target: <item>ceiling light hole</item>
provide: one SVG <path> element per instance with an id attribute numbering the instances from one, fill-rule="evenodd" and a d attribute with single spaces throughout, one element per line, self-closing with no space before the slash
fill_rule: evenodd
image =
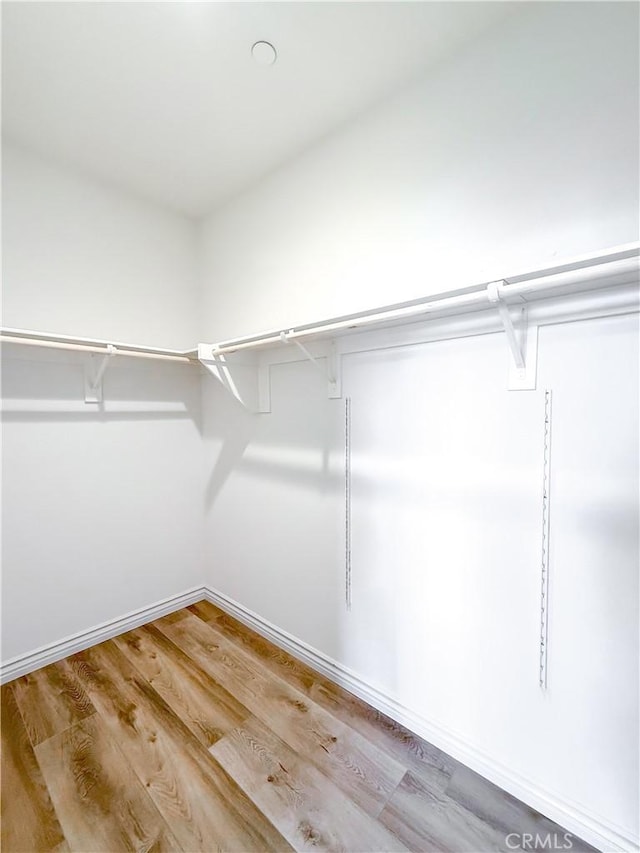
<path id="1" fill-rule="evenodd" d="M 251 51 L 254 60 L 259 64 L 265 66 L 273 65 L 277 58 L 277 52 L 273 45 L 266 41 L 258 41 L 253 44 Z"/>

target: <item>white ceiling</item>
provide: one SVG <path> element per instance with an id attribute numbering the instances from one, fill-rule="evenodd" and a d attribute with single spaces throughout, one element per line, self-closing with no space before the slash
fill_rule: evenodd
<path id="1" fill-rule="evenodd" d="M 343 123 L 402 86 L 504 16 L 511 3 L 480 2 L 3 2 L 3 132 L 7 138 L 43 155 L 192 216 L 202 215 Z M 278 51 L 278 62 L 267 68 L 252 60 L 250 46 L 258 40 L 272 41 Z"/>

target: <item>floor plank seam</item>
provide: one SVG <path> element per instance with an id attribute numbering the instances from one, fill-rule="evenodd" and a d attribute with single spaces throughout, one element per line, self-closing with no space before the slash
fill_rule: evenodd
<path id="1" fill-rule="evenodd" d="M 107 849 L 112 853 L 130 849 L 210 853 L 214 849 L 261 853 L 315 848 L 356 853 L 409 850 L 491 852 L 505 849 L 505 834 L 513 829 L 563 833 L 562 829 L 284 651 L 205 600 L 128 631 L 2 687 L 3 708 L 15 715 L 13 741 L 5 748 L 3 724 L 2 771 L 14 759 L 14 771 L 29 777 L 1 793 L 10 817 L 2 822 L 2 853 L 41 849 L 87 853 Z M 573 852 L 593 850 L 575 838 Z M 35 837 L 49 839 L 44 847 Z"/>

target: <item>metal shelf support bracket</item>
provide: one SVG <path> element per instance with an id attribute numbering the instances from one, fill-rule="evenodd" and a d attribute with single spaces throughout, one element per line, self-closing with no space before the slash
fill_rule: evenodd
<path id="1" fill-rule="evenodd" d="M 97 404 L 102 402 L 103 398 L 103 378 L 112 358 L 118 352 L 115 346 L 108 344 L 106 348 L 106 354 L 102 356 L 93 355 L 89 357 L 85 367 L 85 403 L 90 404 Z"/>
<path id="2" fill-rule="evenodd" d="M 291 336 L 293 333 L 293 329 L 289 332 L 280 332 L 280 339 L 283 344 L 287 344 L 291 343 L 295 344 L 298 348 L 312 364 L 326 376 L 328 385 L 328 397 L 331 399 L 337 399 L 341 398 L 341 358 L 335 340 L 330 341 L 326 354 L 320 357 L 326 359 L 326 367 L 322 365 L 318 358 L 314 356 L 306 346 L 295 337 Z"/>
<path id="3" fill-rule="evenodd" d="M 258 373 L 256 359 L 250 356 L 248 361 L 238 361 L 233 355 L 220 354 L 216 345 L 199 343 L 198 348 L 198 360 L 207 371 L 247 410 L 251 412 L 260 411 L 258 397 Z"/>
<path id="4" fill-rule="evenodd" d="M 505 332 L 510 353 L 508 383 L 508 390 L 535 390 L 537 373 L 537 358 L 538 326 L 528 323 L 527 310 L 525 306 L 518 307 L 515 323 L 505 299 L 506 282 L 502 280 L 489 283 L 486 290 L 488 301 L 496 306 Z"/>

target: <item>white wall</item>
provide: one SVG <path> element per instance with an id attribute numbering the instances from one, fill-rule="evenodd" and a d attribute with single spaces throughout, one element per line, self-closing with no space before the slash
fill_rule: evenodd
<path id="1" fill-rule="evenodd" d="M 436 69 L 421 83 L 361 116 L 270 176 L 205 222 L 202 231 L 205 285 L 201 338 L 212 341 L 320 319 L 484 281 L 554 260 L 638 239 L 638 6 L 630 3 L 535 3 L 525 5 L 497 28 Z"/>
<path id="2" fill-rule="evenodd" d="M 539 391 L 506 393 L 504 336 L 491 335 L 346 358 L 343 383 L 353 402 L 353 611 L 344 605 L 343 402 L 326 400 L 326 381 L 307 363 L 273 367 L 271 415 L 249 416 L 210 379 L 204 386 L 204 429 L 208 481 L 205 553 L 211 586 L 352 670 L 474 755 L 555 819 L 572 818 L 589 836 L 628 848 L 638 836 L 638 446 L 638 319 L 625 317 L 545 327 L 540 334 Z M 629 3 L 532 3 L 414 87 L 352 122 L 267 178 L 203 223 L 201 238 L 204 282 L 201 339 L 214 341 L 419 297 L 638 239 L 638 9 Z M 551 646 L 549 691 L 538 687 L 542 389 L 554 392 Z"/>
<path id="3" fill-rule="evenodd" d="M 3 536 L 2 559 L 3 615 L 2 657 L 5 661 L 183 591 L 202 582 L 202 495 L 199 373 L 195 367 L 117 358 L 104 379 L 104 406 L 85 405 L 83 369 L 88 356 L 6 345 L 3 349 Z M 10 148 L 5 150 L 3 224 L 5 325 L 166 346 L 185 347 L 195 344 L 196 293 L 194 227 L 191 222 L 76 176 Z"/>
<path id="4" fill-rule="evenodd" d="M 104 409 L 84 403 L 83 357 L 37 353 L 16 347 L 3 354 L 3 426 L 2 657 L 6 661 L 202 584 L 202 496 L 199 375 L 196 367 L 125 360 L 109 368 L 104 380 Z"/>
<path id="5" fill-rule="evenodd" d="M 199 292 L 196 251 L 196 226 L 189 220 L 48 163 L 12 145 L 3 144 L 3 325 L 7 326 L 174 348 L 189 348 L 195 345 Z"/>
<path id="6" fill-rule="evenodd" d="M 4 430 L 4 658 L 12 657 L 143 605 L 207 579 L 211 585 L 342 663 L 534 787 L 627 838 L 637 833 L 637 472 L 637 325 L 620 318 L 542 329 L 539 386 L 554 388 L 553 555 L 550 690 L 543 696 L 537 686 L 541 394 L 505 392 L 504 341 L 495 335 L 345 359 L 344 381 L 354 405 L 354 607 L 344 607 L 343 402 L 326 399 L 325 381 L 306 363 L 273 368 L 273 414 L 249 416 L 208 377 L 203 381 L 205 465 L 202 461 L 197 381 L 187 368 L 119 363 L 107 376 L 105 412 L 89 414 L 82 400 L 82 359 L 13 351 L 3 364 L 7 411 Z M 422 83 L 326 140 L 202 224 L 202 338 L 213 340 L 414 297 L 637 238 L 637 51 L 633 4 L 535 4 Z M 197 307 L 193 224 L 13 151 L 5 164 L 5 324 L 179 347 L 195 342 Z M 201 561 L 202 485 L 205 493 L 206 576 Z"/>
<path id="7" fill-rule="evenodd" d="M 326 382 L 309 362 L 272 366 L 272 413 L 252 416 L 241 411 L 233 399 L 212 384 L 205 395 L 205 430 L 209 460 L 207 551 L 210 585 L 347 667 L 422 718 L 427 726 L 463 744 L 463 759 L 482 754 L 496 777 L 510 779 L 517 794 L 533 790 L 538 809 L 545 803 L 557 821 L 569 814 L 610 838 L 631 839 L 638 836 L 638 315 L 545 326 L 540 331 L 538 391 L 506 391 L 506 346 L 503 333 L 346 356 L 343 367 L 343 388 L 352 405 L 352 544 L 353 608 L 347 613 L 344 598 L 344 401 L 327 400 Z M 549 690 L 538 687 L 538 659 L 544 391 L 553 391 Z"/>

